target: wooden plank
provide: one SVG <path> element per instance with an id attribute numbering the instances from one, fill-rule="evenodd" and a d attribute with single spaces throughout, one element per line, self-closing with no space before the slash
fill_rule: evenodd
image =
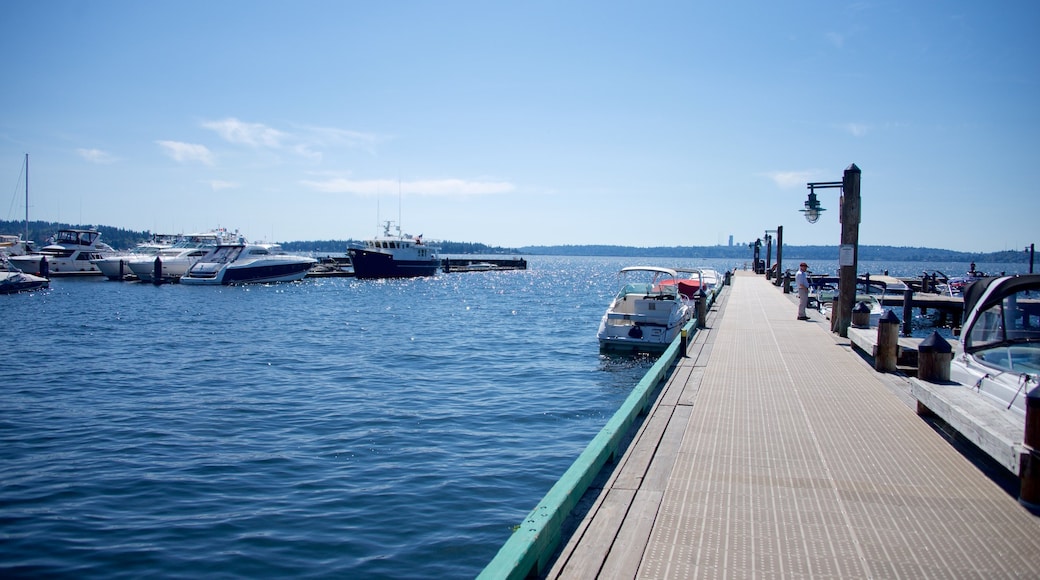
<path id="1" fill-rule="evenodd" d="M 686 429 L 694 408 L 690 406 L 680 406 L 675 408 L 671 418 L 667 425 L 644 478 L 640 488 L 658 491 L 663 491 L 666 487 L 681 446 Z"/>
<path id="2" fill-rule="evenodd" d="M 947 385 L 932 383 L 911 378 L 911 393 L 921 404 L 956 430 L 1012 473 L 1018 475 L 1021 463 L 1020 458 L 1024 452 L 1023 445 L 1025 423 L 1023 419 L 988 402 L 970 388 L 958 385 Z"/>
<path id="3" fill-rule="evenodd" d="M 679 405 L 693 405 L 700 387 L 704 374 L 704 366 L 694 368 L 685 384 L 681 394 L 678 398 L 676 404 Z"/>
<path id="4" fill-rule="evenodd" d="M 637 489 L 641 486 L 651 462 L 658 451 L 659 445 L 667 427 L 671 421 L 675 407 L 658 406 L 652 413 L 626 452 L 620 463 L 612 483 L 616 487 L 626 489 Z"/>
<path id="5" fill-rule="evenodd" d="M 584 529 L 584 533 L 565 559 L 558 559 L 546 574 L 547 578 L 565 577 L 571 579 L 597 579 L 601 567 L 606 560 L 636 495 L 635 490 L 613 488 L 609 490 L 593 516 L 593 524 Z"/>
<path id="6" fill-rule="evenodd" d="M 630 579 L 636 577 L 663 498 L 663 491 L 638 490 L 628 514 L 607 557 L 597 577 L 601 579 Z"/>

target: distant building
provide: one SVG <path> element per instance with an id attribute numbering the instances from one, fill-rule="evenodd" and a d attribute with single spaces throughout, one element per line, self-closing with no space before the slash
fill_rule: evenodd
<path id="1" fill-rule="evenodd" d="M 734 245 L 733 236 L 734 235 L 729 235 L 728 242 L 729 247 L 731 247 Z"/>

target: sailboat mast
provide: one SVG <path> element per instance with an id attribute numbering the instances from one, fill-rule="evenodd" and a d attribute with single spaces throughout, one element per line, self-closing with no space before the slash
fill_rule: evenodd
<path id="1" fill-rule="evenodd" d="M 25 236 L 24 241 L 28 244 L 29 238 L 29 155 L 27 152 L 25 155 Z"/>

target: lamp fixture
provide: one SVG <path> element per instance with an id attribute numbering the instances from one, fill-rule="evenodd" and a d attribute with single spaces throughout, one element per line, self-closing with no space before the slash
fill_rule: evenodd
<path id="1" fill-rule="evenodd" d="M 817 222 L 820 216 L 821 212 L 825 211 L 825 208 L 821 207 L 816 195 L 814 192 L 810 191 L 808 198 L 804 203 L 804 209 L 800 210 L 803 214 L 808 223 L 812 224 Z"/>

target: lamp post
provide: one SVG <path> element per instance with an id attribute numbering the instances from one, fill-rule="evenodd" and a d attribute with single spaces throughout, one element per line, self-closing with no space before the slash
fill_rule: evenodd
<path id="1" fill-rule="evenodd" d="M 858 261 L 858 235 L 860 219 L 860 193 L 861 171 L 854 163 L 844 170 L 843 181 L 808 183 L 809 195 L 802 212 L 809 223 L 815 223 L 824 209 L 820 205 L 815 194 L 815 189 L 836 188 L 841 190 L 840 204 L 841 244 L 839 251 L 839 283 L 838 306 L 832 313 L 832 329 L 842 337 L 847 337 L 855 298 L 856 281 Z"/>
<path id="2" fill-rule="evenodd" d="M 782 271 L 783 273 L 782 264 L 783 229 L 783 225 L 779 225 L 776 230 L 777 234 L 776 241 L 777 245 L 776 256 L 776 278 L 775 283 L 777 286 L 781 285 Z"/>
<path id="3" fill-rule="evenodd" d="M 766 244 L 766 264 L 765 262 L 766 280 L 771 279 L 772 275 L 771 266 L 771 261 L 773 234 L 775 234 L 777 230 L 765 230 L 764 236 Z"/>
<path id="4" fill-rule="evenodd" d="M 760 272 L 759 264 L 760 260 L 760 254 L 762 243 L 761 237 L 754 242 L 749 243 L 749 248 L 753 250 L 753 263 L 752 270 L 755 274 L 759 274 Z"/>

